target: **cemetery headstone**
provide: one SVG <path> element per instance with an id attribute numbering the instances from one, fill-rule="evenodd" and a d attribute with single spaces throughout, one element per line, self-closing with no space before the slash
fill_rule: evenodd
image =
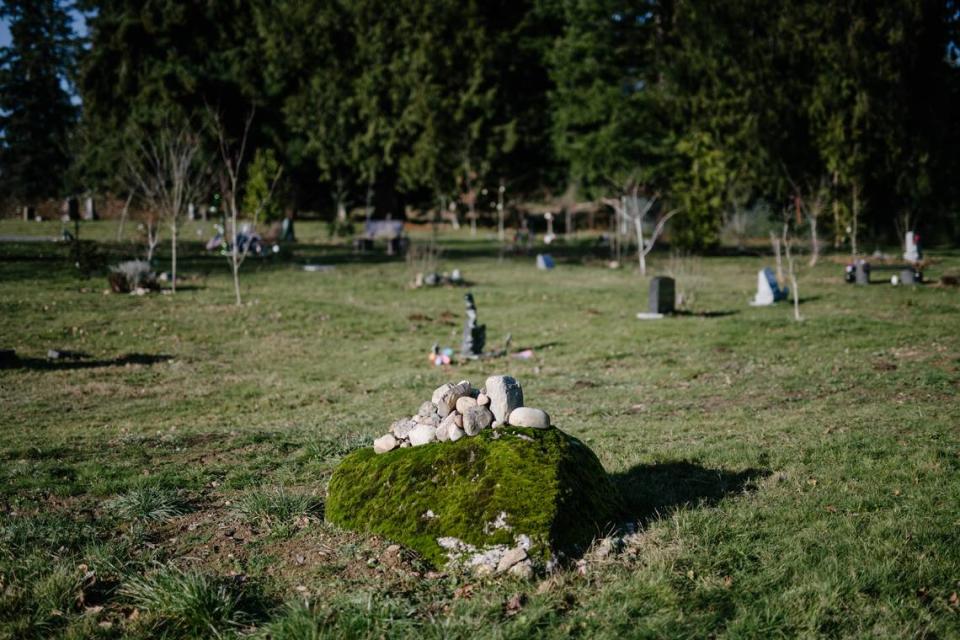
<path id="1" fill-rule="evenodd" d="M 547 254 L 538 254 L 536 260 L 537 268 L 541 270 L 551 270 L 555 267 L 555 263 L 551 255 Z"/>
<path id="2" fill-rule="evenodd" d="M 676 296 L 675 291 L 675 279 L 667 277 L 656 277 L 651 280 L 648 298 L 648 311 L 636 314 L 639 319 L 658 319 L 662 318 L 666 315 L 674 313 Z"/>
<path id="3" fill-rule="evenodd" d="M 905 235 L 905 251 L 903 255 L 904 259 L 910 262 L 918 262 L 922 257 L 922 253 L 920 247 L 920 237 L 912 231 L 908 231 Z"/>
<path id="4" fill-rule="evenodd" d="M 786 299 L 788 292 L 787 288 L 780 289 L 774 271 L 768 267 L 758 272 L 757 292 L 754 298 L 750 303 L 753 306 L 768 306 L 773 304 L 778 301 Z"/>
<path id="5" fill-rule="evenodd" d="M 667 277 L 656 277 L 651 280 L 649 292 L 649 310 L 652 313 L 667 314 L 673 313 L 675 309 L 675 283 L 674 279 Z"/>
<path id="6" fill-rule="evenodd" d="M 281 240 L 284 242 L 294 242 L 296 241 L 294 229 L 294 222 L 292 217 L 285 217 L 282 222 L 281 231 Z"/>
<path id="7" fill-rule="evenodd" d="M 866 285 L 870 284 L 870 264 L 863 260 L 858 260 L 855 265 L 855 283 L 858 285 Z"/>
<path id="8" fill-rule="evenodd" d="M 96 220 L 98 218 L 93 198 L 89 196 L 85 198 L 84 205 L 83 219 L 88 221 L 92 220 Z"/>
<path id="9" fill-rule="evenodd" d="M 188 220 L 192 221 L 196 219 L 196 207 L 194 203 L 188 203 L 187 216 Z"/>
<path id="10" fill-rule="evenodd" d="M 466 320 L 463 333 L 463 339 L 461 349 L 461 354 L 465 357 L 477 357 L 483 354 L 483 350 L 485 343 L 485 325 L 477 325 L 477 311 L 474 299 L 471 293 L 467 293 L 464 297 L 466 305 Z"/>
<path id="11" fill-rule="evenodd" d="M 916 274 L 913 268 L 901 270 L 900 274 L 899 279 L 900 284 L 909 285 L 913 285 L 917 284 Z"/>

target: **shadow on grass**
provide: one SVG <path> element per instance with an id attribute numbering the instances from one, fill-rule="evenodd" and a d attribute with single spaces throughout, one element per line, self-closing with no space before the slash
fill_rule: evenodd
<path id="1" fill-rule="evenodd" d="M 712 506 L 727 496 L 756 490 L 756 481 L 771 474 L 769 470 L 752 468 L 737 472 L 706 468 L 698 464 L 685 461 L 674 461 L 647 465 L 637 465 L 625 472 L 610 475 L 611 481 L 621 494 L 626 512 L 630 519 L 638 519 L 643 523 L 659 518 L 682 506 Z"/>
<path id="2" fill-rule="evenodd" d="M 670 315 L 681 317 L 717 318 L 735 315 L 741 312 L 737 310 L 709 311 L 696 311 L 676 310 Z"/>
<path id="3" fill-rule="evenodd" d="M 58 370 L 87 369 L 105 367 L 113 367 L 131 365 L 152 365 L 172 360 L 174 356 L 159 354 L 147 354 L 135 353 L 127 354 L 111 359 L 87 359 L 86 354 L 74 353 L 70 359 L 54 360 L 40 358 L 20 357 L 15 356 L 0 362 L 0 369 Z"/>

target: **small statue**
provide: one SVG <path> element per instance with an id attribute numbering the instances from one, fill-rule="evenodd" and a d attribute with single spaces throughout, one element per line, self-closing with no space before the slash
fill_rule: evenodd
<path id="1" fill-rule="evenodd" d="M 462 357 L 474 358 L 482 355 L 485 344 L 485 325 L 477 325 L 477 311 L 472 293 L 467 293 L 464 297 L 466 305 L 466 322 L 464 328 L 461 352 Z"/>

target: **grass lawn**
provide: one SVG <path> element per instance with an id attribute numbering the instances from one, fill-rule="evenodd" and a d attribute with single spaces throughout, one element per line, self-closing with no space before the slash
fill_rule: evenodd
<path id="1" fill-rule="evenodd" d="M 79 278 L 63 244 L 0 243 L 0 348 L 15 348 L 22 362 L 0 371 L 0 637 L 205 637 L 238 635 L 277 638 L 410 636 L 431 638 L 622 637 L 960 637 L 960 289 L 936 286 L 846 285 L 839 264 L 828 260 L 800 274 L 802 324 L 793 321 L 791 307 L 752 308 L 746 304 L 769 257 L 651 258 L 653 272 L 676 271 L 690 313 L 657 322 L 634 319 L 646 305 L 647 283 L 632 269 L 611 270 L 584 246 L 555 249 L 557 269 L 538 272 L 531 257 L 498 257 L 492 240 L 445 233 L 442 269 L 460 268 L 470 282 L 492 347 L 511 332 L 515 349 L 532 348 L 531 360 L 504 358 L 441 370 L 426 361 L 432 343 L 457 347 L 464 315 L 461 289 L 409 290 L 414 274 L 401 258 L 361 257 L 328 243 L 320 225 L 297 224 L 302 241 L 288 258 L 243 265 L 244 306 L 236 308 L 225 259 L 203 254 L 192 227 L 179 271 L 191 276 L 176 295 L 105 295 L 106 277 Z M 630 505 L 639 531 L 611 553 L 593 552 L 582 562 L 531 582 L 436 572 L 408 551 L 386 551 L 391 542 L 335 529 L 322 520 L 326 484 L 340 457 L 385 432 L 392 420 L 413 413 L 440 383 L 467 378 L 478 384 L 495 372 L 521 379 L 528 404 L 547 409 L 557 426 L 590 444 Z M 85 223 L 81 237 L 103 241 L 99 250 L 112 262 L 133 256 L 133 224 L 119 244 L 111 222 Z M 0 234 L 58 235 L 60 223 L 1 222 Z M 960 269 L 960 253 L 936 252 L 929 277 Z M 83 361 L 46 361 L 48 348 L 85 352 Z M 334 265 L 332 272 L 304 273 L 306 261 Z"/>

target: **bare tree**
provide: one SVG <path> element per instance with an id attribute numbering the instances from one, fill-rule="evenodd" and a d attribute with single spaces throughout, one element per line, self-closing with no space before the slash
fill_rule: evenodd
<path id="1" fill-rule="evenodd" d="M 122 209 L 116 237 L 117 242 L 120 242 L 123 234 L 124 226 L 128 216 L 131 203 L 136 193 L 136 188 L 134 187 L 129 190 L 128 196 L 125 201 Z"/>
<path id="2" fill-rule="evenodd" d="M 638 259 L 641 275 L 646 276 L 646 258 L 665 229 L 666 222 L 680 211 L 676 209 L 666 212 L 661 211 L 657 217 L 652 231 L 649 237 L 645 236 L 643 223 L 648 214 L 653 210 L 658 200 L 657 194 L 649 198 L 641 196 L 638 187 L 634 186 L 628 195 L 622 196 L 619 200 L 606 198 L 603 202 L 613 207 L 616 215 L 624 224 L 631 222 L 635 230 L 638 249 Z"/>
<path id="3" fill-rule="evenodd" d="M 146 262 L 152 262 L 155 250 L 160 241 L 159 228 L 155 214 L 149 213 L 144 226 L 146 237 L 147 249 Z"/>
<path id="4" fill-rule="evenodd" d="M 187 123 L 177 128 L 166 123 L 152 133 L 137 131 L 137 152 L 128 162 L 128 168 L 147 208 L 159 214 L 168 224 L 171 231 L 171 257 L 172 289 L 176 293 L 177 269 L 177 247 L 179 226 L 188 203 L 198 198 L 205 182 L 205 176 L 200 161 L 201 144 L 199 136 Z"/>
<path id="5" fill-rule="evenodd" d="M 794 240 L 790 231 L 789 219 L 784 220 L 782 235 L 782 240 L 785 256 L 787 260 L 787 266 L 790 285 L 792 292 L 794 305 L 794 317 L 796 321 L 802 321 L 803 319 L 800 314 L 799 309 L 799 296 L 797 280 L 797 267 L 792 251 Z"/>
<path id="6" fill-rule="evenodd" d="M 228 237 L 231 248 L 228 257 L 233 277 L 236 305 L 242 305 L 239 277 L 239 270 L 248 255 L 252 243 L 248 240 L 241 249 L 239 239 L 239 188 L 243 165 L 247 155 L 246 150 L 250 130 L 255 114 L 255 108 L 251 108 L 244 125 L 240 140 L 230 138 L 226 131 L 221 114 L 208 107 L 209 116 L 217 138 L 221 167 L 218 173 L 222 195 L 229 212 L 230 228 Z M 283 172 L 281 165 L 274 176 L 266 197 L 258 203 L 257 209 L 253 212 L 248 212 L 252 218 L 253 229 L 256 229 L 259 215 L 267 204 Z"/>
<path id="7" fill-rule="evenodd" d="M 781 284 L 784 280 L 782 262 L 781 237 L 776 234 L 772 229 L 769 233 L 771 243 L 774 254 L 776 258 L 776 265 L 777 279 Z"/>

